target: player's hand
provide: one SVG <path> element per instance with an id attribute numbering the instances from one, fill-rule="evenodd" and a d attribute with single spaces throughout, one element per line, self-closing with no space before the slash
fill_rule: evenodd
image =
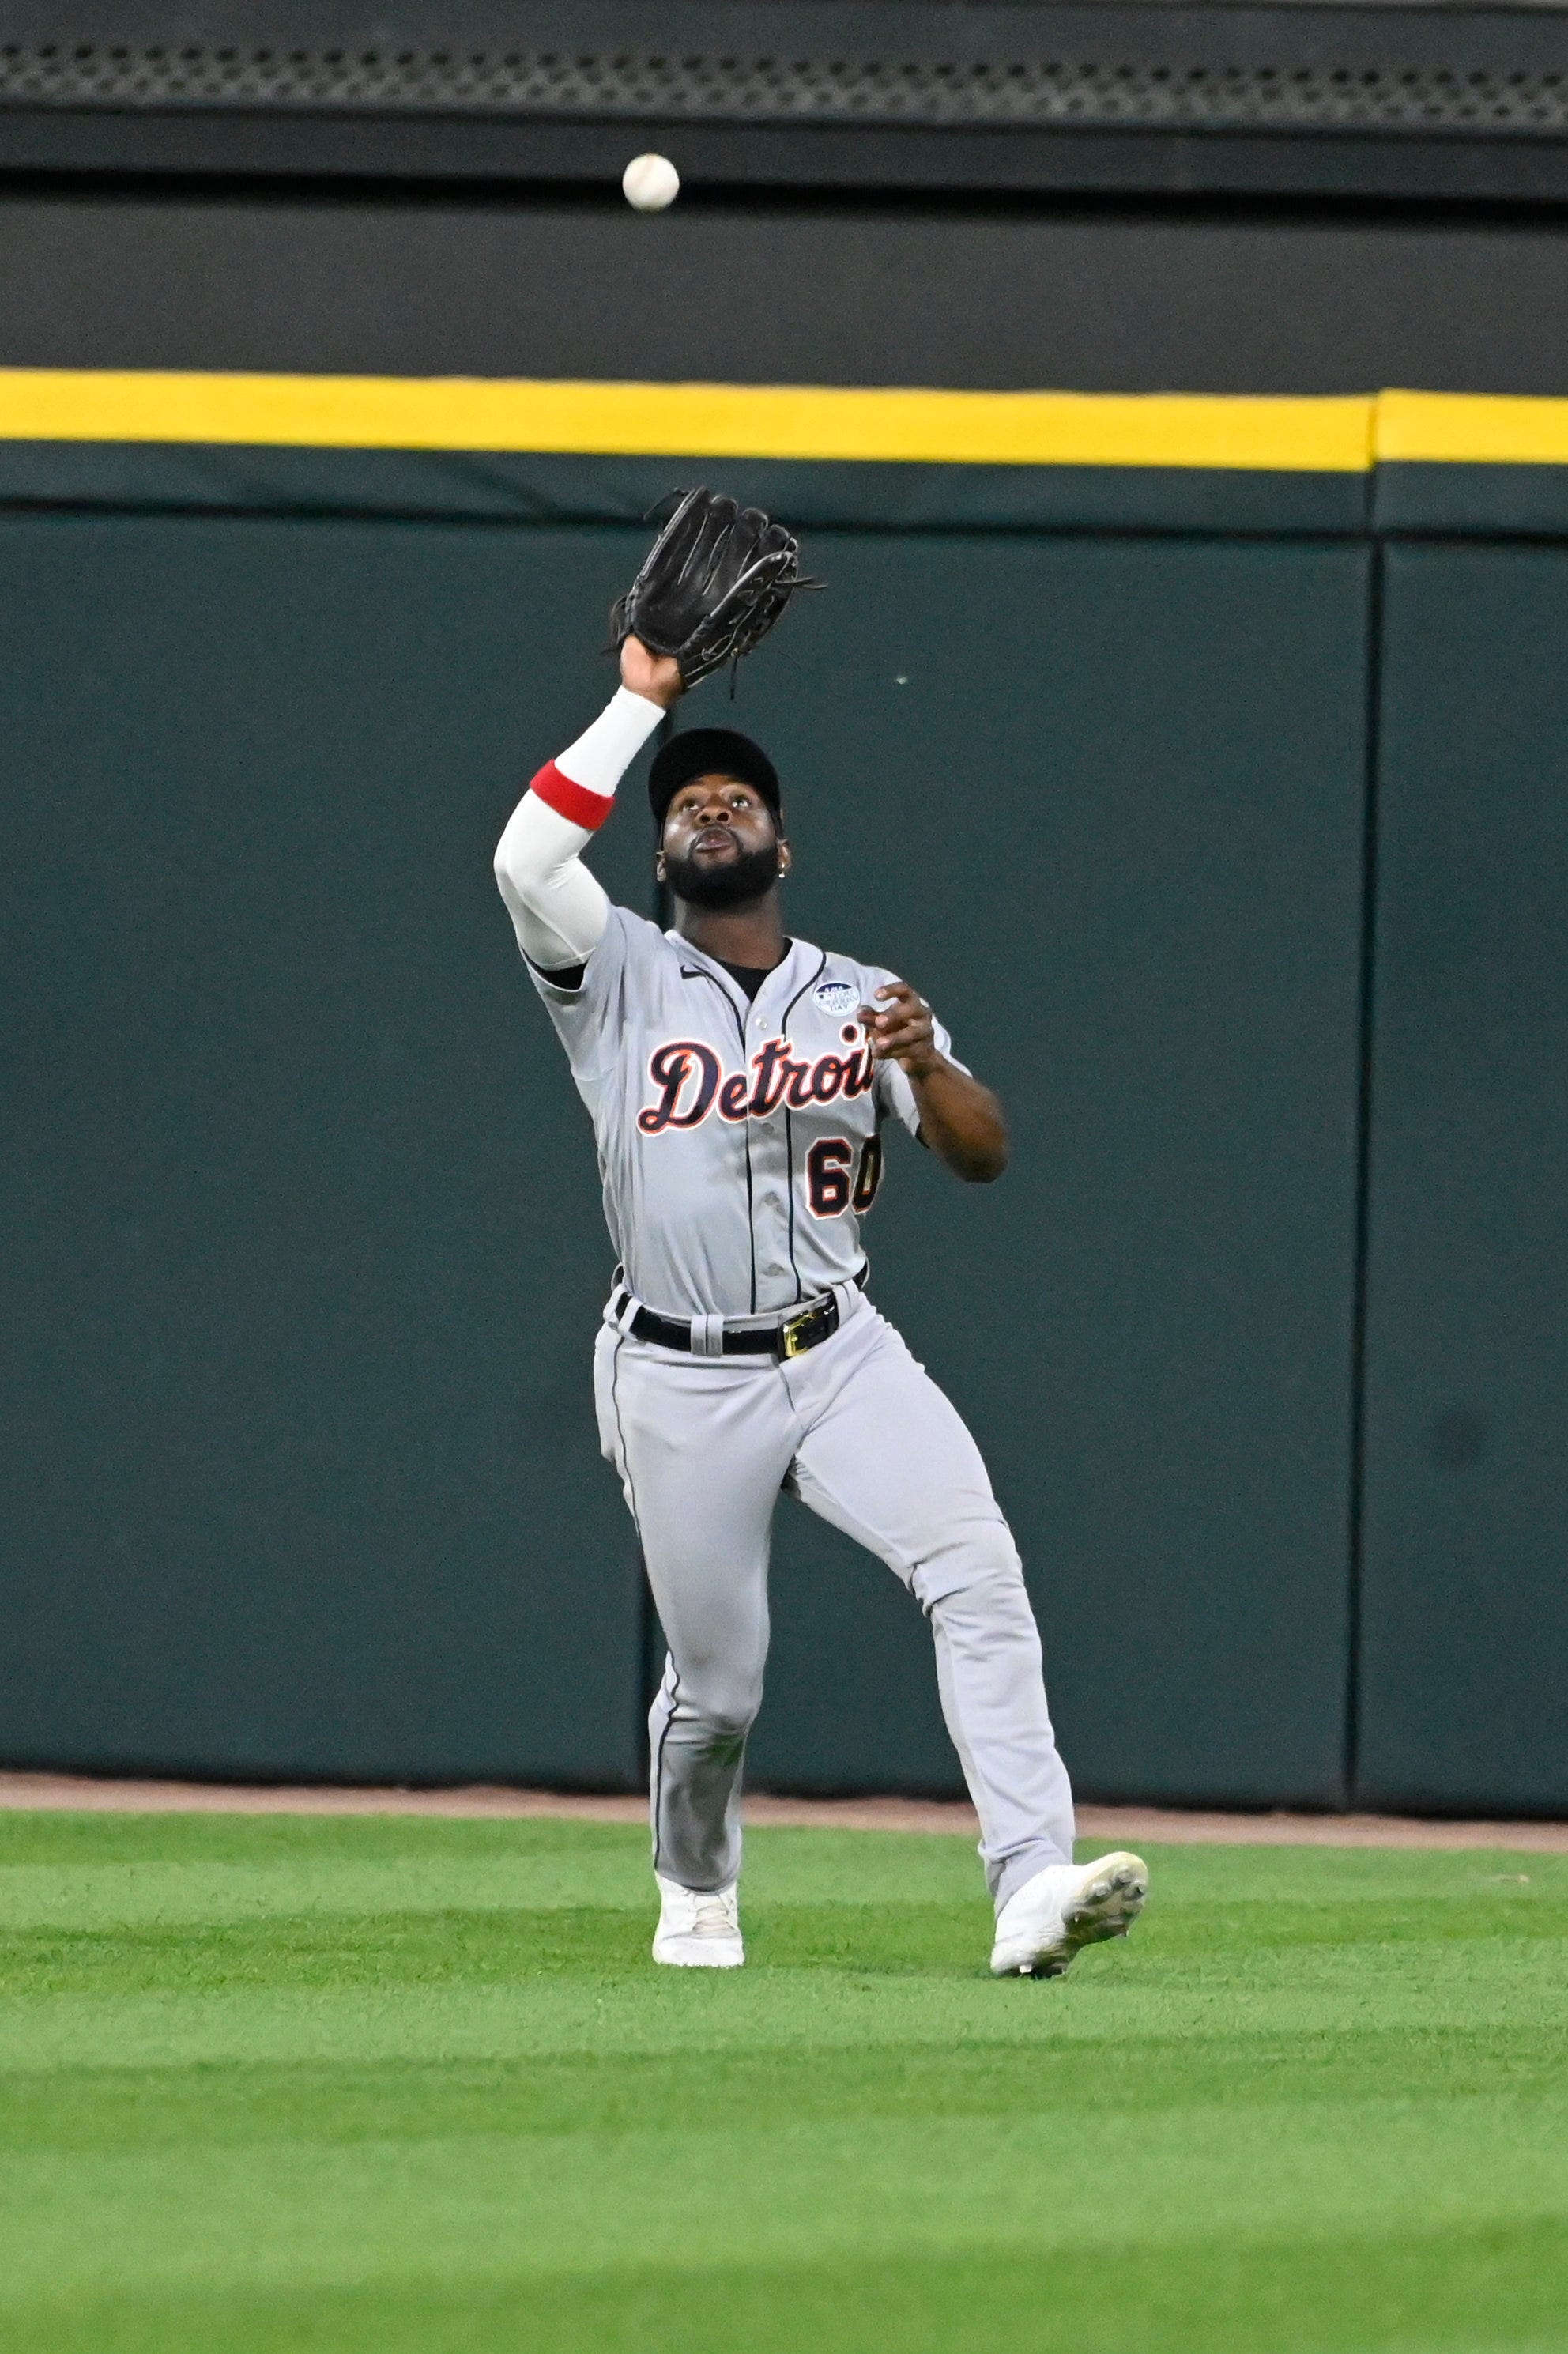
<path id="1" fill-rule="evenodd" d="M 668 710 L 685 689 L 678 662 L 673 657 L 655 654 L 634 635 L 628 635 L 620 647 L 620 664 L 622 684 L 630 691 Z"/>
<path id="2" fill-rule="evenodd" d="M 927 1077 L 944 1064 L 934 1039 L 934 1019 L 930 1007 L 907 982 L 896 981 L 882 985 L 875 993 L 876 1002 L 861 1008 L 861 1015 L 877 1059 L 896 1061 L 913 1080 Z"/>

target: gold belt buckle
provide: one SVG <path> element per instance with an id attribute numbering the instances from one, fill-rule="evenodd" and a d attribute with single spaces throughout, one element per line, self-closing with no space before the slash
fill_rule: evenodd
<path id="1" fill-rule="evenodd" d="M 811 1329 L 826 1314 L 826 1303 L 819 1301 L 785 1321 L 780 1328 L 780 1357 L 787 1361 L 805 1353 L 812 1344 L 810 1335 Z"/>

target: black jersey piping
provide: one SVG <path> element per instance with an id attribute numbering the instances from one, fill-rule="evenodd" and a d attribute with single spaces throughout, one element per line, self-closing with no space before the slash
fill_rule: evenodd
<path id="1" fill-rule="evenodd" d="M 745 1156 L 747 1230 L 750 1264 L 749 1296 L 749 1312 L 755 1314 L 758 1307 L 756 1238 L 753 1202 L 754 1188 L 751 1150 L 750 1123 L 749 1119 L 742 1126 L 742 1138 Z M 682 978 L 704 978 L 717 988 L 736 1020 L 741 1050 L 743 1070 L 746 1066 L 746 1018 L 723 981 L 706 967 L 690 968 L 682 964 Z"/>
<path id="2" fill-rule="evenodd" d="M 795 1176 L 791 1113 L 787 1100 L 785 1106 L 785 1135 L 787 1163 L 788 1244 L 790 1269 L 795 1280 L 795 1299 L 798 1303 L 804 1295 L 795 1255 Z M 788 1004 L 780 1024 L 780 1034 L 788 1037 L 789 1021 L 800 1000 L 820 978 L 828 962 L 828 953 L 822 951 L 817 967 Z"/>

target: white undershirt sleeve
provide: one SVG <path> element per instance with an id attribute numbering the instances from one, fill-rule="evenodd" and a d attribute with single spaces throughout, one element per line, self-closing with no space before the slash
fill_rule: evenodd
<path id="1" fill-rule="evenodd" d="M 496 851 L 493 870 L 523 952 L 534 965 L 547 971 L 583 964 L 603 935 L 609 904 L 602 887 L 581 861 L 580 852 L 609 814 L 617 783 L 664 716 L 662 706 L 622 687 L 597 720 L 563 753 L 539 771 L 505 827 Z"/>

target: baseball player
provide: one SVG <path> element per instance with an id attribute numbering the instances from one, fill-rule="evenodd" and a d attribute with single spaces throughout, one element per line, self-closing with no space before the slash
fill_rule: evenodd
<path id="1" fill-rule="evenodd" d="M 621 689 L 583 735 L 539 771 L 501 837 L 494 870 L 531 977 L 560 1036 L 596 1133 L 608 1225 L 620 1263 L 595 1348 L 599 1434 L 634 1520 L 669 1653 L 650 1720 L 653 1863 L 661 1902 L 655 1962 L 729 1968 L 745 1960 L 737 1902 L 742 1761 L 764 1684 L 770 1519 L 781 1486 L 881 1558 L 914 1596 L 932 1626 L 942 1708 L 982 1826 L 980 1853 L 997 1913 L 992 1972 L 1054 1978 L 1086 1943 L 1125 1933 L 1145 1901 L 1147 1868 L 1126 1852 L 1075 1867 L 1072 1797 L 1047 1712 L 1039 1640 L 1016 1550 L 973 1440 L 952 1405 L 866 1296 L 862 1227 L 882 1178 L 884 1129 L 899 1124 L 966 1181 L 991 1182 L 1006 1163 L 1006 1132 L 998 1099 L 953 1057 L 948 1035 L 915 988 L 888 971 L 786 935 L 779 889 L 792 864 L 775 769 L 756 743 L 726 729 L 675 733 L 651 764 L 656 868 L 675 910 L 668 931 L 609 900 L 580 855 L 611 812 L 617 784 L 683 689 L 681 664 L 627 634 L 620 648 Z"/>

